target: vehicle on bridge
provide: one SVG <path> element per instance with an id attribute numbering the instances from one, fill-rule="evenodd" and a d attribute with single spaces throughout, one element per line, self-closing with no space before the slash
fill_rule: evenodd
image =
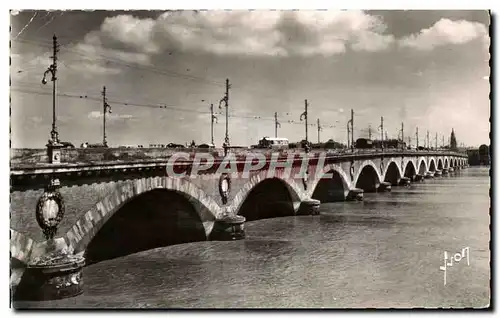
<path id="1" fill-rule="evenodd" d="M 96 143 L 92 144 L 87 142 L 85 142 L 80 145 L 80 148 L 108 148 L 108 146 L 102 143 Z"/>
<path id="2" fill-rule="evenodd" d="M 371 148 L 380 149 L 384 148 L 389 149 L 406 149 L 407 147 L 406 143 L 398 139 L 388 139 L 383 141 L 379 140 L 372 140 L 372 147 L 365 147 L 367 148 Z M 361 148 L 363 147 L 358 147 L 356 144 L 356 148 Z M 361 138 L 357 140 L 364 139 L 362 138 Z M 365 139 L 368 140 L 370 139 Z"/>
<path id="3" fill-rule="evenodd" d="M 163 144 L 149 144 L 149 148 L 165 148 L 165 145 Z"/>
<path id="4" fill-rule="evenodd" d="M 62 141 L 59 143 L 63 145 L 63 148 L 69 148 L 73 149 L 76 147 L 73 144 L 73 143 L 65 141 Z"/>
<path id="5" fill-rule="evenodd" d="M 173 149 L 182 148 L 180 149 L 186 148 L 185 145 L 172 143 L 170 143 L 165 147 Z"/>
<path id="6" fill-rule="evenodd" d="M 374 147 L 373 141 L 371 139 L 363 138 L 358 138 L 355 143 L 355 148 L 362 149 L 370 149 Z"/>
<path id="7" fill-rule="evenodd" d="M 214 149 L 215 147 L 215 145 L 206 143 L 202 144 L 201 144 L 197 146 L 197 148 L 204 149 Z"/>
<path id="8" fill-rule="evenodd" d="M 402 149 L 406 149 L 406 143 L 398 139 L 387 139 L 389 140 L 384 140 L 384 147 L 387 148 Z"/>
<path id="9" fill-rule="evenodd" d="M 266 148 L 275 149 L 288 148 L 289 146 L 289 140 L 286 138 L 281 138 L 263 137 L 259 142 L 257 148 Z"/>
<path id="10" fill-rule="evenodd" d="M 336 143 L 333 139 L 329 139 L 328 141 L 323 144 L 323 148 L 326 149 L 341 149 L 345 148 L 345 145 L 341 143 L 337 142 Z"/>

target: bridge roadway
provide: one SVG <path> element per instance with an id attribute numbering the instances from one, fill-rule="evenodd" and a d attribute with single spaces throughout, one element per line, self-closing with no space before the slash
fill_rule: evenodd
<path id="1" fill-rule="evenodd" d="M 177 159 L 172 167 L 167 157 L 134 160 L 133 156 L 127 156 L 127 160 L 114 160 L 94 162 L 66 162 L 55 164 L 14 160 L 11 164 L 11 256 L 18 268 L 11 277 L 11 285 L 18 285 L 24 268 L 56 250 L 63 250 L 71 255 L 79 255 L 86 258 L 88 263 L 119 256 L 124 245 L 134 246 L 133 251 L 154 247 L 147 242 L 158 244 L 176 243 L 221 238 L 221 233 L 236 239 L 238 233 L 244 235 L 242 221 L 294 214 L 315 214 L 319 203 L 360 198 L 363 192 L 389 190 L 393 186 L 446 174 L 467 166 L 467 154 L 445 151 L 357 151 L 353 152 L 313 151 L 307 154 L 296 151 L 286 151 L 279 153 L 246 151 L 235 151 L 230 157 L 216 155 L 213 165 L 195 177 L 189 175 L 192 170 L 194 153 L 185 153 L 185 160 Z M 35 211 L 41 197 L 54 192 L 59 193 L 65 212 L 53 240 L 47 240 L 36 221 Z M 253 165 L 257 152 L 266 158 L 265 164 L 257 170 L 243 173 L 244 166 Z M 219 168 L 230 158 L 237 171 L 220 174 Z M 148 238 L 139 243 L 136 237 L 139 232 L 149 234 Z M 291 158 L 289 166 L 272 165 L 272 157 L 282 164 Z M 172 177 L 172 172 L 178 173 L 187 172 L 187 177 Z M 108 150 L 118 155 L 123 150 Z M 329 172 L 334 178 L 323 178 Z"/>

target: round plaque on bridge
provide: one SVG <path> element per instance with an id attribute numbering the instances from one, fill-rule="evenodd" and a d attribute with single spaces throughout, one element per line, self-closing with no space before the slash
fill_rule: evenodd
<path id="1" fill-rule="evenodd" d="M 229 175 L 230 174 L 225 173 L 223 174 L 222 174 L 219 180 L 219 192 L 221 196 L 223 204 L 226 204 L 228 200 L 228 196 L 231 189 L 231 179 Z"/>
<path id="2" fill-rule="evenodd" d="M 57 228 L 63 217 L 65 208 L 64 205 L 64 201 L 61 194 L 57 191 L 44 192 L 38 201 L 36 209 L 36 219 L 44 234 L 47 239 L 52 239 L 56 233 Z"/>

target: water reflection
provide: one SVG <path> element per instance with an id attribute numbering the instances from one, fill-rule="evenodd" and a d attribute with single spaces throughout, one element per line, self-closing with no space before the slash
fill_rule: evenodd
<path id="1" fill-rule="evenodd" d="M 247 239 L 241 241 L 223 242 L 195 242 L 154 249 L 98 263 L 85 268 L 85 293 L 75 298 L 43 303 L 18 303 L 17 306 L 56 307 L 83 307 L 172 308 L 234 308 L 331 307 L 335 308 L 392 307 L 459 307 L 488 306 L 490 293 L 489 210 L 490 203 L 488 195 L 489 183 L 488 170 L 484 168 L 470 168 L 460 172 L 460 176 L 445 177 L 414 184 L 408 188 L 394 187 L 392 193 L 366 194 L 364 202 L 339 202 L 321 205 L 321 216 L 284 217 L 252 221 L 246 224 Z M 467 246 L 471 249 L 471 266 L 455 266 L 448 271 L 447 286 L 443 285 L 443 272 L 439 270 L 444 251 L 458 250 Z"/>

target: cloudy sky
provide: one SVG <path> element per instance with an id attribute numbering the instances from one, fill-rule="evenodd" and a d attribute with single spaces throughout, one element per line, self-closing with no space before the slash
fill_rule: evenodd
<path id="1" fill-rule="evenodd" d="M 440 144 L 444 135 L 446 142 L 453 127 L 459 142 L 474 146 L 489 142 L 489 16 L 486 11 L 193 11 L 171 12 L 147 11 L 21 11 L 11 15 L 11 147 L 44 147 L 49 137 L 52 119 L 52 84 L 41 85 L 42 75 L 50 64 L 52 36 L 56 32 L 60 44 L 58 75 L 57 123 L 61 139 L 75 143 L 102 141 L 102 111 L 101 90 L 105 84 L 112 111 L 107 117 L 107 135 L 109 145 L 185 142 L 193 139 L 199 143 L 210 141 L 210 102 L 218 113 L 219 100 L 224 96 L 226 77 L 232 85 L 229 94 L 230 115 L 229 128 L 231 145 L 253 145 L 261 136 L 274 136 L 274 112 L 278 114 L 280 136 L 296 141 L 304 138 L 304 125 L 300 121 L 305 99 L 309 101 L 309 140 L 317 141 L 317 118 L 322 126 L 321 138 L 346 142 L 346 123 L 354 109 L 355 138 L 367 136 L 370 125 L 373 136 L 379 136 L 380 117 L 384 116 L 384 126 L 389 137 L 396 137 L 403 121 L 405 126 L 405 137 L 410 136 L 415 144 L 415 129 L 419 126 L 421 146 L 428 130 L 433 141 L 437 132 Z M 224 114 L 216 114 L 215 143 L 220 146 L 224 137 Z"/>

